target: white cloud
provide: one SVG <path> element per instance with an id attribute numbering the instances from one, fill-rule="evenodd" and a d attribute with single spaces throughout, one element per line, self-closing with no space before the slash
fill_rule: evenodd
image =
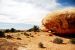
<path id="1" fill-rule="evenodd" d="M 57 0 L 13 0 L 21 3 L 25 3 L 24 2 L 30 3 L 41 8 L 45 9 L 49 10 L 47 9 L 51 10 L 49 9 L 54 9 L 61 5 L 62 4 L 57 3 Z"/>
<path id="2" fill-rule="evenodd" d="M 61 4 L 56 3 L 56 0 L 15 0 L 17 1 L 13 0 L 1 0 L 0 7 L 0 22 L 4 22 L 15 23 L 28 23 L 32 24 L 30 23 L 35 24 L 40 23 L 41 19 L 45 16 L 46 16 L 49 11 L 50 9 L 50 11 L 58 8 L 55 8 Z M 21 2 L 18 2 L 19 1 Z"/>

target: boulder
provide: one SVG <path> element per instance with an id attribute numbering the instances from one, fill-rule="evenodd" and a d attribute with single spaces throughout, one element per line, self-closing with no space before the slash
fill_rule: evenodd
<path id="1" fill-rule="evenodd" d="M 75 34 L 75 8 L 70 8 L 72 9 L 67 9 L 55 11 L 49 14 L 45 17 L 43 18 L 42 23 L 42 30 L 47 31 L 53 31 L 57 34 L 64 35 L 68 34 L 66 35 L 71 34 Z"/>

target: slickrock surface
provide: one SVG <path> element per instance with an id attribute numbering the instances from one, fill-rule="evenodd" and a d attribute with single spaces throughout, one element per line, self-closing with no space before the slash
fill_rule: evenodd
<path id="1" fill-rule="evenodd" d="M 47 31 L 51 31 L 49 30 L 56 32 L 56 33 L 61 35 L 70 34 L 75 34 L 75 8 L 71 8 L 73 9 L 66 9 L 53 12 L 51 14 L 47 14 L 49 15 L 45 17 L 42 21 L 42 26 L 43 24 L 42 30 Z"/>

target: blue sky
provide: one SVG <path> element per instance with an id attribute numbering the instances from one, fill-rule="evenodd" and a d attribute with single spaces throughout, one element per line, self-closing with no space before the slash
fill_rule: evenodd
<path id="1" fill-rule="evenodd" d="M 75 6 L 75 0 L 57 0 L 57 2 L 61 4 L 63 6 Z"/>
<path id="2" fill-rule="evenodd" d="M 5 23 L 20 23 L 29 24 L 33 24 L 36 25 L 34 24 L 39 25 L 41 24 L 41 20 L 50 12 L 56 10 L 69 7 L 74 7 L 75 5 L 75 0 L 0 0 L 0 23 L 1 21 L 0 26 L 3 23 L 1 22 Z M 3 27 L 7 27 L 8 26 L 4 25 L 3 26 Z M 1 27 L 0 28 L 3 28 Z"/>

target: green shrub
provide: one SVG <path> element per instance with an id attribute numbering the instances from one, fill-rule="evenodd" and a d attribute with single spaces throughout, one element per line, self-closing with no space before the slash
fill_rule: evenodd
<path id="1" fill-rule="evenodd" d="M 33 31 L 35 32 L 39 32 L 39 27 L 35 25 L 33 27 Z"/>
<path id="2" fill-rule="evenodd" d="M 31 37 L 34 37 L 32 34 Z"/>
<path id="3" fill-rule="evenodd" d="M 53 43 L 60 44 L 64 43 L 62 42 L 64 41 L 60 38 L 55 38 L 53 41 Z"/>
<path id="4" fill-rule="evenodd" d="M 23 40 L 22 39 L 18 37 L 17 39 L 19 40 Z"/>
<path id="5" fill-rule="evenodd" d="M 71 38 L 73 39 L 70 39 L 70 43 L 75 44 L 75 38 Z"/>
<path id="6" fill-rule="evenodd" d="M 5 33 L 1 31 L 0 32 L 0 37 L 5 37 Z"/>
<path id="7" fill-rule="evenodd" d="M 39 32 L 40 30 L 38 26 L 34 25 L 33 27 L 27 30 L 29 32 L 34 31 L 35 32 Z"/>
<path id="8" fill-rule="evenodd" d="M 27 36 L 31 36 L 29 34 L 25 32 L 24 35 Z"/>
<path id="9" fill-rule="evenodd" d="M 40 48 L 47 48 L 43 45 L 44 44 L 40 42 L 39 45 Z"/>
<path id="10" fill-rule="evenodd" d="M 10 32 L 16 32 L 16 29 L 12 28 L 11 27 Z"/>
<path id="11" fill-rule="evenodd" d="M 9 39 L 14 38 L 10 35 L 7 35 L 6 38 Z"/>
<path id="12" fill-rule="evenodd" d="M 6 29 L 5 32 L 6 33 L 10 32 L 10 30 L 8 29 Z"/>
<path id="13" fill-rule="evenodd" d="M 12 32 L 20 32 L 20 30 L 17 30 L 13 28 L 9 29 L 7 29 L 4 31 L 5 33 Z"/>

